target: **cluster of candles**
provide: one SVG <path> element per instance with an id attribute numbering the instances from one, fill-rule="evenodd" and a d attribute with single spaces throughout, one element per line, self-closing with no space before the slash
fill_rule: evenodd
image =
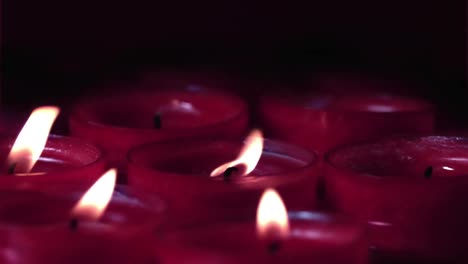
<path id="1" fill-rule="evenodd" d="M 48 135 L 59 112 L 58 107 L 46 106 L 35 109 L 17 137 L 5 135 L 0 138 L 1 154 L 4 161 L 3 175 L 0 179 L 0 255 L 1 263 L 249 263 L 303 263 L 326 264 L 404 263 L 466 263 L 468 248 L 468 150 L 468 138 L 434 136 L 434 110 L 430 103 L 418 99 L 384 95 L 312 95 L 295 98 L 283 96 L 262 96 L 255 106 L 259 123 L 257 128 L 249 128 L 250 110 L 242 98 L 224 91 L 157 90 L 150 89 L 128 91 L 87 98 L 76 103 L 69 116 L 70 136 Z"/>

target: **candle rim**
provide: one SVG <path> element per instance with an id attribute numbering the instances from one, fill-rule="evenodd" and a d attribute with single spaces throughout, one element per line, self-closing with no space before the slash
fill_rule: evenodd
<path id="1" fill-rule="evenodd" d="M 87 107 L 95 108 L 95 104 L 99 104 L 100 98 L 110 96 L 103 94 L 99 94 L 89 98 L 83 98 L 75 103 L 72 108 L 69 118 L 77 122 L 84 123 L 93 127 L 104 129 L 114 129 L 119 131 L 128 132 L 151 133 L 162 133 L 178 131 L 195 131 L 215 128 L 216 127 L 221 127 L 231 122 L 244 116 L 248 116 L 248 109 L 247 104 L 243 98 L 235 94 L 224 91 L 210 90 L 208 91 L 196 92 L 184 90 L 157 90 L 139 89 L 139 90 L 130 91 L 132 95 L 139 95 L 144 93 L 155 94 L 160 94 L 164 95 L 169 94 L 181 94 L 188 95 L 192 94 L 201 95 L 206 94 L 209 96 L 222 96 L 223 98 L 227 98 L 238 106 L 238 111 L 229 115 L 221 120 L 204 125 L 185 128 L 166 128 L 162 130 L 147 128 L 140 128 L 120 126 L 116 125 L 99 122 L 96 120 L 87 120 L 83 116 L 82 112 L 79 108 L 84 106 Z M 120 91 L 112 94 L 112 97 L 121 99 L 126 97 L 126 91 Z"/>
<path id="2" fill-rule="evenodd" d="M 95 221 L 83 220 L 83 223 L 89 223 L 112 227 L 116 229 L 122 228 L 137 229 L 141 225 L 157 225 L 157 223 L 163 221 L 167 210 L 167 205 L 161 197 L 148 192 L 134 190 L 127 186 L 121 185 L 116 185 L 110 204 L 110 208 L 113 206 L 123 206 L 123 210 L 121 209 L 114 213 L 107 211 L 103 214 L 118 215 L 127 208 L 138 211 L 147 216 L 151 216 L 150 219 L 142 219 L 138 218 L 138 221 L 133 221 L 137 218 L 126 219 L 126 221 L 100 221 L 102 220 Z M 17 188 L 11 189 L 9 185 L 7 188 L 1 187 L 0 192 L 9 192 L 31 194 L 52 199 L 56 198 L 66 202 L 70 202 L 70 206 L 69 210 L 64 210 L 63 217 L 47 224 L 35 224 L 15 223 L 11 220 L 5 221 L 0 218 L 0 234 L 3 230 L 14 229 L 37 230 L 46 230 L 50 228 L 61 227 L 68 228 L 69 223 L 73 218 L 71 213 L 73 206 L 86 191 L 89 186 L 63 183 L 54 186 L 63 187 L 64 189 L 53 190 L 49 189 L 45 190 L 37 188 L 41 186 L 26 186 L 18 184 Z M 5 210 L 6 207 L 0 203 L 0 210 Z"/>
<path id="3" fill-rule="evenodd" d="M 181 144 L 184 142 L 193 142 L 198 143 L 209 142 L 238 143 L 242 142 L 241 140 L 225 139 L 215 138 L 217 139 L 200 138 L 192 139 L 194 138 L 186 139 L 174 139 L 158 142 L 143 143 L 132 148 L 128 151 L 126 157 L 127 163 L 135 165 L 142 168 L 160 171 L 162 170 L 156 169 L 148 164 L 141 164 L 144 162 L 137 162 L 134 157 L 136 153 L 145 149 L 157 149 L 157 145 L 165 145 L 169 146 L 172 144 Z M 277 146 L 286 146 L 294 148 L 294 150 L 299 150 L 305 154 L 310 155 L 310 160 L 305 161 L 305 165 L 292 169 L 287 170 L 287 172 L 276 172 L 257 176 L 258 177 L 264 179 L 270 177 L 287 178 L 288 175 L 293 175 L 299 172 L 311 169 L 317 166 L 321 160 L 316 151 L 281 141 L 272 139 L 264 138 L 264 145 L 265 147 L 262 151 L 262 156 L 264 155 L 266 146 L 273 144 Z M 210 182 L 216 182 L 218 181 L 213 181 L 209 175 L 197 174 L 188 174 L 164 171 L 164 173 L 169 174 L 175 177 L 199 177 L 200 182 L 204 178 Z M 243 177 L 255 176 L 250 174 Z M 225 184 L 223 182 L 219 181 L 221 184 Z"/>
<path id="4" fill-rule="evenodd" d="M 64 141 L 69 144 L 75 144 L 80 146 L 84 146 L 88 149 L 92 149 L 93 152 L 95 152 L 96 156 L 92 161 L 84 163 L 72 168 L 61 168 L 50 172 L 46 172 L 39 177 L 47 177 L 51 174 L 59 174 L 68 172 L 74 170 L 93 166 L 104 161 L 103 152 L 100 147 L 97 146 L 91 142 L 87 140 L 80 138 L 71 136 L 67 136 L 54 134 L 49 134 L 43 153 L 47 150 L 49 143 L 50 145 L 50 140 L 59 142 Z M 10 150 L 15 140 L 15 136 L 7 133 L 0 133 L 0 138 L 8 143 L 8 147 Z M 42 157 L 42 153 L 39 159 Z"/>
<path id="5" fill-rule="evenodd" d="M 449 136 L 430 134 L 428 135 L 407 135 L 393 136 L 347 143 L 334 147 L 326 152 L 323 159 L 327 167 L 329 167 L 335 170 L 343 172 L 343 175 L 368 181 L 377 182 L 394 182 L 413 183 L 418 184 L 422 183 L 427 184 L 433 184 L 437 182 L 449 182 L 455 179 L 466 178 L 468 181 L 468 172 L 454 176 L 446 177 L 432 177 L 430 181 L 429 181 L 423 177 L 414 177 L 414 175 L 406 173 L 402 173 L 398 175 L 385 175 L 385 176 L 358 171 L 348 166 L 341 166 L 332 161 L 332 156 L 338 154 L 342 151 L 350 149 L 360 145 L 365 145 L 382 142 L 390 140 L 403 139 L 413 139 L 436 138 L 441 138 L 468 141 L 468 137 L 456 136 Z"/>

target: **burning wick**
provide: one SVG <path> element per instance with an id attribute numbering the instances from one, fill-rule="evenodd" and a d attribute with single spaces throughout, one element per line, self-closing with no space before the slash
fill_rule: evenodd
<path id="1" fill-rule="evenodd" d="M 229 182 L 231 179 L 231 177 L 234 172 L 238 172 L 240 170 L 236 167 L 230 167 L 226 169 L 223 174 L 223 179 L 225 182 Z"/>
<path id="2" fill-rule="evenodd" d="M 159 129 L 163 128 L 162 127 L 162 117 L 160 112 L 158 112 L 154 115 L 153 120 L 153 122 L 154 128 Z"/>
<path id="3" fill-rule="evenodd" d="M 426 168 L 424 172 L 424 176 L 426 179 L 430 179 L 432 176 L 433 171 L 433 167 L 431 166 L 430 166 Z"/>

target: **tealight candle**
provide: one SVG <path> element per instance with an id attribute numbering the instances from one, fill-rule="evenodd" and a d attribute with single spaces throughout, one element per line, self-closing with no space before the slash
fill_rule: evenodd
<path id="1" fill-rule="evenodd" d="M 124 92 L 97 96 L 93 98 L 88 98 L 76 104 L 70 115 L 70 131 L 72 135 L 87 139 L 91 141 L 104 149 L 112 165 L 125 169 L 125 155 L 131 147 L 147 142 L 181 138 L 211 136 L 226 138 L 234 138 L 239 137 L 246 131 L 248 120 L 246 104 L 238 97 L 223 92 L 178 90 L 179 91 L 160 91 L 136 90 Z"/>
<path id="2" fill-rule="evenodd" d="M 394 262 L 405 259 L 412 263 L 421 260 L 433 263 L 463 263 L 467 256 L 468 216 L 466 205 L 468 201 L 468 139 L 452 137 L 431 136 L 427 137 L 396 137 L 341 147 L 328 153 L 326 157 L 327 166 L 325 174 L 326 194 L 330 203 L 333 208 L 351 214 L 368 223 L 371 229 L 371 241 L 378 254 L 392 258 Z"/>
<path id="3" fill-rule="evenodd" d="M 210 140 L 206 139 L 190 140 L 179 140 L 141 145 L 131 150 L 128 155 L 129 185 L 136 188 L 158 193 L 165 199 L 176 213 L 181 215 L 175 222 L 181 221 L 191 223 L 195 220 L 240 218 L 254 214 L 256 202 L 265 188 L 272 187 L 277 188 L 287 202 L 294 208 L 298 207 L 313 208 L 316 204 L 317 168 L 318 159 L 314 153 L 292 145 L 270 140 L 263 140 L 260 131 L 254 131 L 246 138 L 246 145 L 237 140 Z"/>
<path id="4" fill-rule="evenodd" d="M 115 171 L 111 170 L 98 180 L 94 186 L 80 199 L 82 192 L 76 186 L 58 185 L 55 192 L 42 192 L 37 189 L 19 187 L 15 189 L 8 189 L 0 188 L 0 233 L 2 238 L 0 242 L 0 262 L 5 263 L 31 263 L 35 264 L 50 263 L 151 263 L 152 259 L 147 246 L 151 238 L 152 230 L 161 223 L 164 207 L 162 203 L 157 197 L 139 192 L 135 192 L 123 187 L 117 187 L 113 193 L 116 175 Z"/>
<path id="5" fill-rule="evenodd" d="M 317 94 L 297 98 L 273 96 L 265 96 L 260 99 L 259 110 L 259 118 L 267 136 L 284 140 L 309 148 L 316 150 L 322 153 L 333 147 L 348 142 L 364 140 L 371 138 L 399 134 L 427 134 L 433 132 L 434 122 L 434 116 L 432 105 L 424 100 L 402 97 L 380 94 L 369 94 L 340 96 L 329 94 Z"/>
<path id="6" fill-rule="evenodd" d="M 38 160 L 30 172 L 11 172 L 11 165 L 6 162 L 1 168 L 0 177 L 0 186 L 17 183 L 26 184 L 40 184 L 44 187 L 48 186 L 54 188 L 54 184 L 61 183 L 77 183 L 88 184 L 93 182 L 106 170 L 106 163 L 101 154 L 101 151 L 92 144 L 80 139 L 54 135 L 49 135 L 45 148 Z M 12 137 L 0 135 L 0 160 L 6 161 L 9 153 L 15 139 Z"/>
<path id="7" fill-rule="evenodd" d="M 190 264 L 195 263 L 302 263 L 327 264 L 366 264 L 368 259 L 368 247 L 365 230 L 358 222 L 344 216 L 326 214 L 309 211 L 295 211 L 288 214 L 278 195 L 273 190 L 267 190 L 260 203 L 256 221 L 238 221 L 227 223 L 217 223 L 180 230 L 161 232 L 155 247 L 156 256 L 161 264 L 184 263 Z"/>
<path id="8" fill-rule="evenodd" d="M 39 183 L 43 183 L 44 187 L 50 187 L 59 182 L 78 183 L 90 183 L 95 181 L 104 171 L 106 165 L 102 157 L 100 150 L 88 142 L 73 138 L 57 136 L 49 136 L 49 132 L 55 119 L 59 112 L 58 108 L 50 106 L 46 106 L 35 109 L 16 138 L 5 135 L 0 135 L 0 160 L 4 161 L 3 166 L 0 166 L 0 186 L 16 183 L 26 184 Z"/>

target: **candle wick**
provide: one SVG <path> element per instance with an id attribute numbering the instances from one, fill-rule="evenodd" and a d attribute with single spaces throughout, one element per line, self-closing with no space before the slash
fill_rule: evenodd
<path id="1" fill-rule="evenodd" d="M 72 218 L 69 222 L 69 228 L 71 231 L 75 231 L 77 230 L 79 225 L 79 221 L 76 218 Z"/>
<path id="2" fill-rule="evenodd" d="M 154 128 L 159 129 L 163 128 L 162 127 L 162 121 L 161 114 L 162 113 L 158 112 L 154 115 L 153 120 L 153 122 Z"/>
<path id="3" fill-rule="evenodd" d="M 426 179 L 430 179 L 432 176 L 433 171 L 433 167 L 431 166 L 430 166 L 426 168 L 424 172 L 424 176 Z"/>
<path id="4" fill-rule="evenodd" d="M 279 241 L 273 241 L 269 243 L 268 242 L 267 249 L 268 253 L 271 254 L 276 254 L 281 248 L 281 242 Z"/>
<path id="5" fill-rule="evenodd" d="M 238 171 L 238 168 L 234 167 L 230 167 L 226 169 L 223 174 L 223 179 L 225 182 L 229 182 L 231 179 L 233 173 Z"/>
<path id="6" fill-rule="evenodd" d="M 17 163 L 15 162 L 11 164 L 10 164 L 8 168 L 8 172 L 6 173 L 10 174 L 10 175 L 15 173 L 15 170 L 17 166 Z"/>

